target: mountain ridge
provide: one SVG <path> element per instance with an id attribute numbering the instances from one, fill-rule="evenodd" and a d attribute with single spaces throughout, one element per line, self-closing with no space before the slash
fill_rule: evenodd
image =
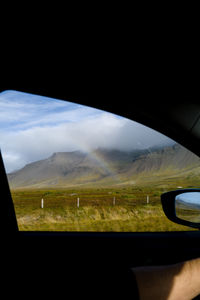
<path id="1" fill-rule="evenodd" d="M 28 164 L 21 169 L 7 175 L 11 188 L 21 188 L 64 187 L 83 185 L 105 185 L 103 186 L 113 185 L 129 181 L 133 182 L 144 175 L 149 176 L 157 174 L 165 174 L 169 169 L 172 174 L 179 172 L 187 172 L 187 169 L 198 169 L 200 166 L 200 159 L 194 154 L 190 152 L 180 145 L 176 144 L 175 145 L 149 149 L 125 151 L 114 149 L 110 150 L 106 149 L 97 149 L 87 153 L 79 151 L 65 152 L 55 152 L 48 158 Z"/>

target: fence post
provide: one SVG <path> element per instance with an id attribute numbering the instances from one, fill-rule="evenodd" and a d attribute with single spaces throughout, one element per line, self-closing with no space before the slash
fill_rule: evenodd
<path id="1" fill-rule="evenodd" d="M 147 204 L 149 204 L 149 195 L 147 195 Z"/>
<path id="2" fill-rule="evenodd" d="M 79 198 L 77 198 L 77 206 L 79 209 Z"/>
<path id="3" fill-rule="evenodd" d="M 41 208 L 44 208 L 44 199 L 42 197 L 41 202 Z"/>
<path id="4" fill-rule="evenodd" d="M 113 199 L 113 206 L 115 206 L 115 196 Z"/>

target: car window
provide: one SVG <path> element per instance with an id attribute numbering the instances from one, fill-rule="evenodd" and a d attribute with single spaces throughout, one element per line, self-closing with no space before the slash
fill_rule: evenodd
<path id="1" fill-rule="evenodd" d="M 190 230 L 193 229 L 173 223 L 166 218 L 161 207 L 160 195 L 165 192 L 176 189 L 197 187 L 199 183 L 200 167 L 200 161 L 198 157 L 171 139 L 156 131 L 132 120 L 100 110 L 74 103 L 10 90 L 0 94 L 0 145 L 17 219 L 19 230 L 24 231 L 62 231 L 129 232 Z"/>

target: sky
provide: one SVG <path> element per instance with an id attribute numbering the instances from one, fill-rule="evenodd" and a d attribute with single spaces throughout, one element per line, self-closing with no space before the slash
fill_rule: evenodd
<path id="1" fill-rule="evenodd" d="M 178 200 L 184 202 L 188 204 L 196 204 L 200 205 L 200 192 L 186 192 L 188 193 L 183 193 L 176 196 L 176 200 Z"/>
<path id="2" fill-rule="evenodd" d="M 131 120 L 100 110 L 74 103 L 46 97 L 9 90 L 0 93 L 0 146 L 7 174 L 25 166 L 26 164 L 49 157 L 56 152 L 81 151 L 88 152 L 98 148 L 115 149 L 128 151 L 136 149 L 144 149 L 156 146 L 172 144 L 172 140 L 157 132 L 149 128 Z"/>

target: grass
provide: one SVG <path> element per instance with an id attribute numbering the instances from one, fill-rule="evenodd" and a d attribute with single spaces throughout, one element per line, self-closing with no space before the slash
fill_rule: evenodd
<path id="1" fill-rule="evenodd" d="M 167 190 L 166 185 L 162 185 L 140 186 L 123 186 L 119 188 L 80 188 L 72 189 L 24 190 L 11 190 L 14 203 L 19 229 L 23 231 L 69 231 L 114 232 L 119 232 L 172 231 L 191 230 L 193 229 L 173 223 L 166 218 L 162 209 L 160 199 L 160 195 Z M 44 209 L 41 208 L 41 199 L 44 198 Z M 77 207 L 77 198 L 79 198 L 79 207 Z M 149 204 L 147 204 L 147 194 L 149 197 Z M 115 203 L 113 200 L 115 197 Z"/>

